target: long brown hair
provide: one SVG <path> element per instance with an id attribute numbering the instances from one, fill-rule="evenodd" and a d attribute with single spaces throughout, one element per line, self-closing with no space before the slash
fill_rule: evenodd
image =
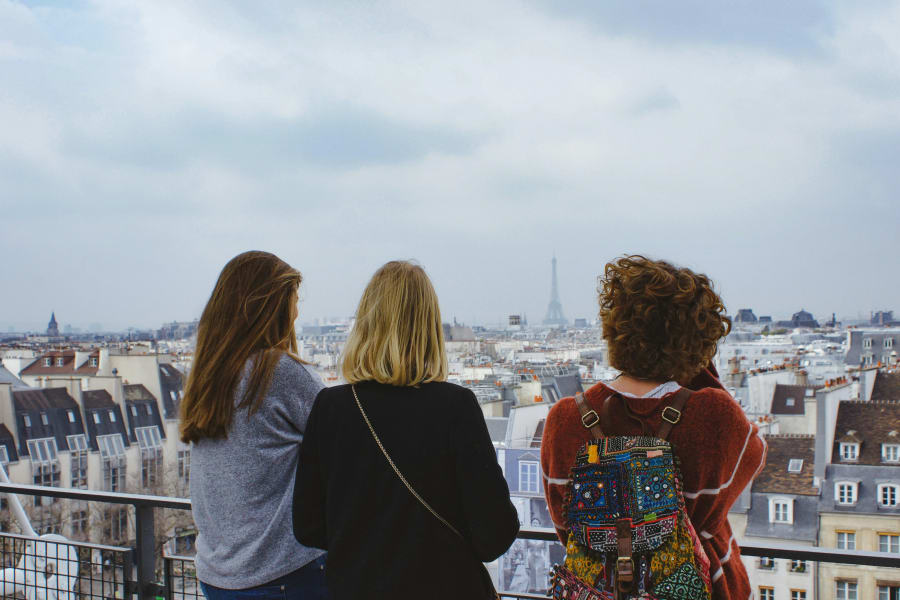
<path id="1" fill-rule="evenodd" d="M 252 369 L 238 408 L 246 407 L 252 415 L 259 407 L 268 388 L 277 363 L 284 353 L 299 361 L 294 323 L 294 307 L 302 277 L 299 272 L 273 254 L 259 251 L 250 251 L 237 255 L 225 265 L 199 321 L 196 347 L 181 409 L 180 435 L 183 442 L 195 442 L 205 438 L 225 438 L 235 413 L 234 394 L 248 360 L 253 358 Z"/>

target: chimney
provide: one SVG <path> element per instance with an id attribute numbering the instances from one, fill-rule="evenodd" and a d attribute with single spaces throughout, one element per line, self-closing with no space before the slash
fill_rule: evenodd
<path id="1" fill-rule="evenodd" d="M 112 376 L 112 371 L 110 361 L 109 352 L 109 348 L 101 348 L 99 351 L 99 355 L 98 370 L 97 374 L 101 376 Z"/>
<path id="2" fill-rule="evenodd" d="M 6 424 L 11 433 L 15 436 L 17 435 L 17 430 L 15 418 L 15 412 L 12 391 L 12 384 L 7 382 L 0 382 L 0 423 Z M 16 442 L 18 446 L 18 440 Z"/>
<path id="3" fill-rule="evenodd" d="M 800 369 L 795 372 L 795 384 L 801 386 L 808 386 L 808 374 L 806 370 Z"/>

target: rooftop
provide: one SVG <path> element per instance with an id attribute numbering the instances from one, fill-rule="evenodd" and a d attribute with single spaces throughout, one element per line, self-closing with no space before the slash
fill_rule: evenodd
<path id="1" fill-rule="evenodd" d="M 765 436 L 768 447 L 768 453 L 765 467 L 753 482 L 752 493 L 775 493 L 816 496 L 819 491 L 813 486 L 814 474 L 815 437 L 811 435 L 800 435 L 783 434 Z M 798 472 L 790 472 L 789 467 L 797 467 L 798 463 L 791 465 L 792 461 L 802 461 Z"/>

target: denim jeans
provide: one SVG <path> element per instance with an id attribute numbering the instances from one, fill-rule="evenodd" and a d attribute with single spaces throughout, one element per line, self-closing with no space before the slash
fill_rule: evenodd
<path id="1" fill-rule="evenodd" d="M 201 582 L 200 585 L 207 600 L 328 600 L 328 595 L 325 580 L 325 574 L 326 554 L 293 572 L 265 584 L 250 588 L 234 590 L 220 588 Z"/>

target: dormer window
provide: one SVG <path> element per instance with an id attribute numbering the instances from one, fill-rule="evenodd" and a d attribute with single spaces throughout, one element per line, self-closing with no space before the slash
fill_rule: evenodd
<path id="1" fill-rule="evenodd" d="M 863 347 L 866 348 L 871 348 L 872 346 L 872 339 L 870 338 L 865 338 L 863 341 Z"/>
<path id="2" fill-rule="evenodd" d="M 856 504 L 857 498 L 857 483 L 853 482 L 837 482 L 835 485 L 835 502 L 840 505 L 852 505 Z"/>
<path id="3" fill-rule="evenodd" d="M 64 366 L 64 358 L 62 357 L 58 357 L 56 361 L 56 365 L 57 367 L 61 367 Z"/>
<path id="4" fill-rule="evenodd" d="M 790 459 L 788 467 L 788 473 L 799 473 L 802 471 L 803 463 L 803 459 Z"/>
<path id="5" fill-rule="evenodd" d="M 48 367 L 52 366 L 52 359 L 50 358 L 44 358 L 43 361 L 43 365 L 44 367 Z"/>
<path id="6" fill-rule="evenodd" d="M 840 456 L 842 461 L 854 461 L 858 460 L 859 450 L 859 443 L 846 443 L 842 442 L 840 445 Z"/>
<path id="7" fill-rule="evenodd" d="M 898 499 L 898 492 L 900 492 L 900 486 L 893 484 L 882 484 L 878 486 L 878 501 L 880 506 L 890 508 L 896 508 L 900 502 Z"/>
<path id="8" fill-rule="evenodd" d="M 91 357 L 89 361 L 90 367 L 97 367 L 98 365 L 98 359 L 94 357 Z"/>
<path id="9" fill-rule="evenodd" d="M 789 498 L 771 498 L 769 504 L 769 520 L 771 523 L 790 524 L 793 522 L 793 500 Z"/>
<path id="10" fill-rule="evenodd" d="M 900 444 L 882 444 L 882 462 L 888 462 L 893 463 L 900 462 Z"/>
<path id="11" fill-rule="evenodd" d="M 893 338 L 889 337 L 885 338 L 883 344 L 885 349 L 886 348 L 892 348 L 893 346 Z"/>

